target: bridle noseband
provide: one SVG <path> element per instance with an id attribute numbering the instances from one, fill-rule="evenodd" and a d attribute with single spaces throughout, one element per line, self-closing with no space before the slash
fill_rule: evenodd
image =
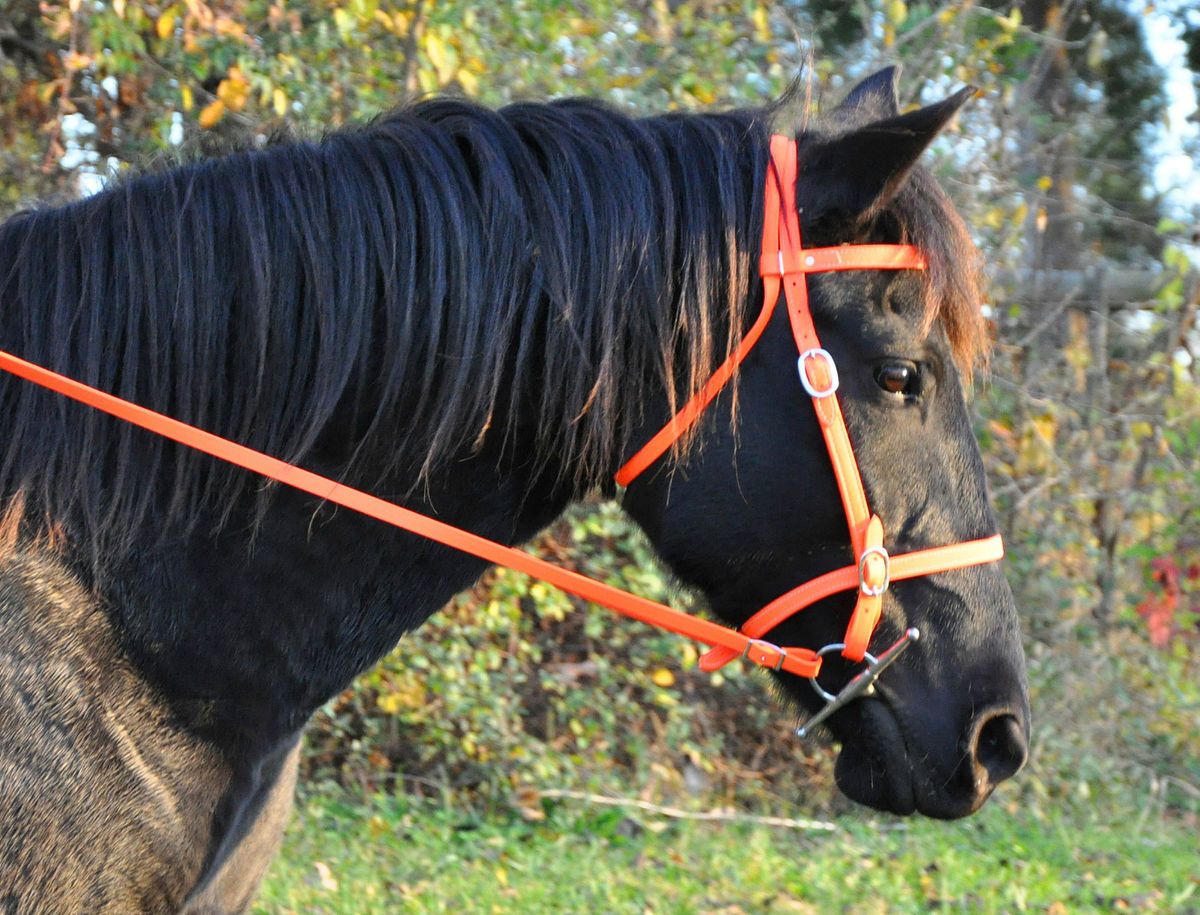
<path id="1" fill-rule="evenodd" d="M 797 154 L 795 140 L 775 135 L 771 140 L 771 168 L 767 179 L 761 267 L 765 295 L 763 310 L 736 350 L 682 410 L 619 470 L 616 482 L 628 486 L 690 427 L 728 381 L 764 331 L 783 290 L 798 351 L 799 381 L 812 401 L 830 455 L 848 522 L 855 563 L 820 576 L 773 600 L 735 630 L 621 590 L 340 483 L 89 386 L 0 350 L 0 369 L 184 445 L 334 503 L 493 563 L 515 569 L 627 616 L 699 641 L 712 648 L 701 658 L 700 667 L 711 672 L 740 656 L 760 666 L 809 679 L 828 704 L 798 732 L 803 737 L 813 726 L 853 699 L 871 693 L 875 679 L 919 636 L 915 628 L 876 658 L 866 652 L 881 615 L 883 597 L 891 582 L 997 561 L 1004 555 L 1000 536 L 890 556 L 884 546 L 883 522 L 870 511 L 837 396 L 838 378 L 835 362 L 818 339 L 808 305 L 806 276 L 810 273 L 863 269 L 925 269 L 925 259 L 909 245 L 866 245 L 802 249 L 796 200 Z M 815 602 L 848 589 L 858 593 L 844 642 L 819 649 L 779 646 L 764 639 L 772 629 Z M 824 655 L 836 650 L 852 661 L 867 660 L 867 666 L 834 697 L 816 683 Z"/>

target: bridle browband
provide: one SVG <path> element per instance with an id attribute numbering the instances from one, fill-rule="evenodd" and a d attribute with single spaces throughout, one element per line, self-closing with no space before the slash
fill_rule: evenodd
<path id="1" fill-rule="evenodd" d="M 832 356 L 820 346 L 808 305 L 806 274 L 855 269 L 925 269 L 925 260 L 909 245 L 864 245 L 802 249 L 796 204 L 797 150 L 794 139 L 771 137 L 771 167 L 766 184 L 761 270 L 765 290 L 763 311 L 732 354 L 682 410 L 620 469 L 615 480 L 627 486 L 663 454 L 697 419 L 730 378 L 763 333 L 783 289 L 797 346 L 800 382 L 812 400 L 830 456 L 849 525 L 855 564 L 826 573 L 776 598 L 735 629 L 682 612 L 549 563 L 522 550 L 496 542 L 371 495 L 84 384 L 0 350 L 0 369 L 193 449 L 436 542 L 526 574 L 629 617 L 710 645 L 699 666 L 714 671 L 739 656 L 763 667 L 809 679 L 829 704 L 798 733 L 802 734 L 850 700 L 871 691 L 874 680 L 918 635 L 915 629 L 876 658 L 866 648 L 880 618 L 883 596 L 891 582 L 996 561 L 1004 555 L 1000 536 L 890 556 L 883 545 L 883 522 L 871 514 L 837 397 L 838 377 Z M 775 627 L 817 601 L 846 590 L 857 590 L 857 598 L 844 641 L 819 649 L 777 646 L 763 638 Z M 867 666 L 834 697 L 817 684 L 823 656 L 836 650 L 852 661 L 866 660 Z"/>

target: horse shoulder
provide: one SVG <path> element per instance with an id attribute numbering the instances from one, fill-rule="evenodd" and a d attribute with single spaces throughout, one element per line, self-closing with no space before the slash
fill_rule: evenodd
<path id="1" fill-rule="evenodd" d="M 97 600 L 47 551 L 17 548 L 0 558 L 0 908 L 20 913 L 54 911 L 157 912 L 178 910 L 204 869 L 211 841 L 212 811 L 229 783 L 228 766 L 214 749 L 179 725 L 162 699 L 135 670 L 121 650 L 117 633 Z"/>

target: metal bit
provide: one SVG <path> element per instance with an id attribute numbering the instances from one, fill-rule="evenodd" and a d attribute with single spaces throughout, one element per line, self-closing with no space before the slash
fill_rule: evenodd
<path id="1" fill-rule="evenodd" d="M 867 666 L 850 680 L 846 684 L 837 695 L 827 702 L 827 705 L 796 730 L 796 735 L 801 738 L 807 738 L 816 726 L 822 723 L 841 708 L 860 697 L 873 695 L 875 691 L 874 684 L 884 670 L 897 660 L 906 649 L 920 638 L 920 631 L 914 627 L 907 630 L 905 634 L 894 644 L 877 657 L 866 654 Z"/>

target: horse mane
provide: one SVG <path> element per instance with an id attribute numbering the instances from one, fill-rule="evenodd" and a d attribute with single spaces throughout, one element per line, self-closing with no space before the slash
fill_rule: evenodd
<path id="1" fill-rule="evenodd" d="M 495 111 L 457 99 L 433 99 L 321 139 L 250 150 L 136 177 L 66 206 L 28 211 L 0 226 L 0 346 L 25 358 L 289 461 L 322 465 L 353 484 L 366 485 L 358 466 L 416 481 L 484 443 L 534 440 L 532 460 L 554 459 L 583 485 L 592 481 L 632 444 L 625 440 L 649 400 L 665 391 L 672 410 L 697 390 L 737 343 L 758 302 L 756 264 L 769 119 L 763 110 L 634 118 L 596 102 L 521 103 Z M 236 502 L 261 485 L 250 476 L 24 383 L 0 384 L 0 493 L 34 516 L 89 538 L 94 553 L 124 550 L 144 526 L 187 525 L 206 509 L 226 518 Z M 921 175 L 891 206 L 908 238 L 928 251 L 934 288 L 930 319 L 942 318 L 960 357 L 978 350 L 978 296 L 962 281 L 965 230 L 933 180 Z"/>

